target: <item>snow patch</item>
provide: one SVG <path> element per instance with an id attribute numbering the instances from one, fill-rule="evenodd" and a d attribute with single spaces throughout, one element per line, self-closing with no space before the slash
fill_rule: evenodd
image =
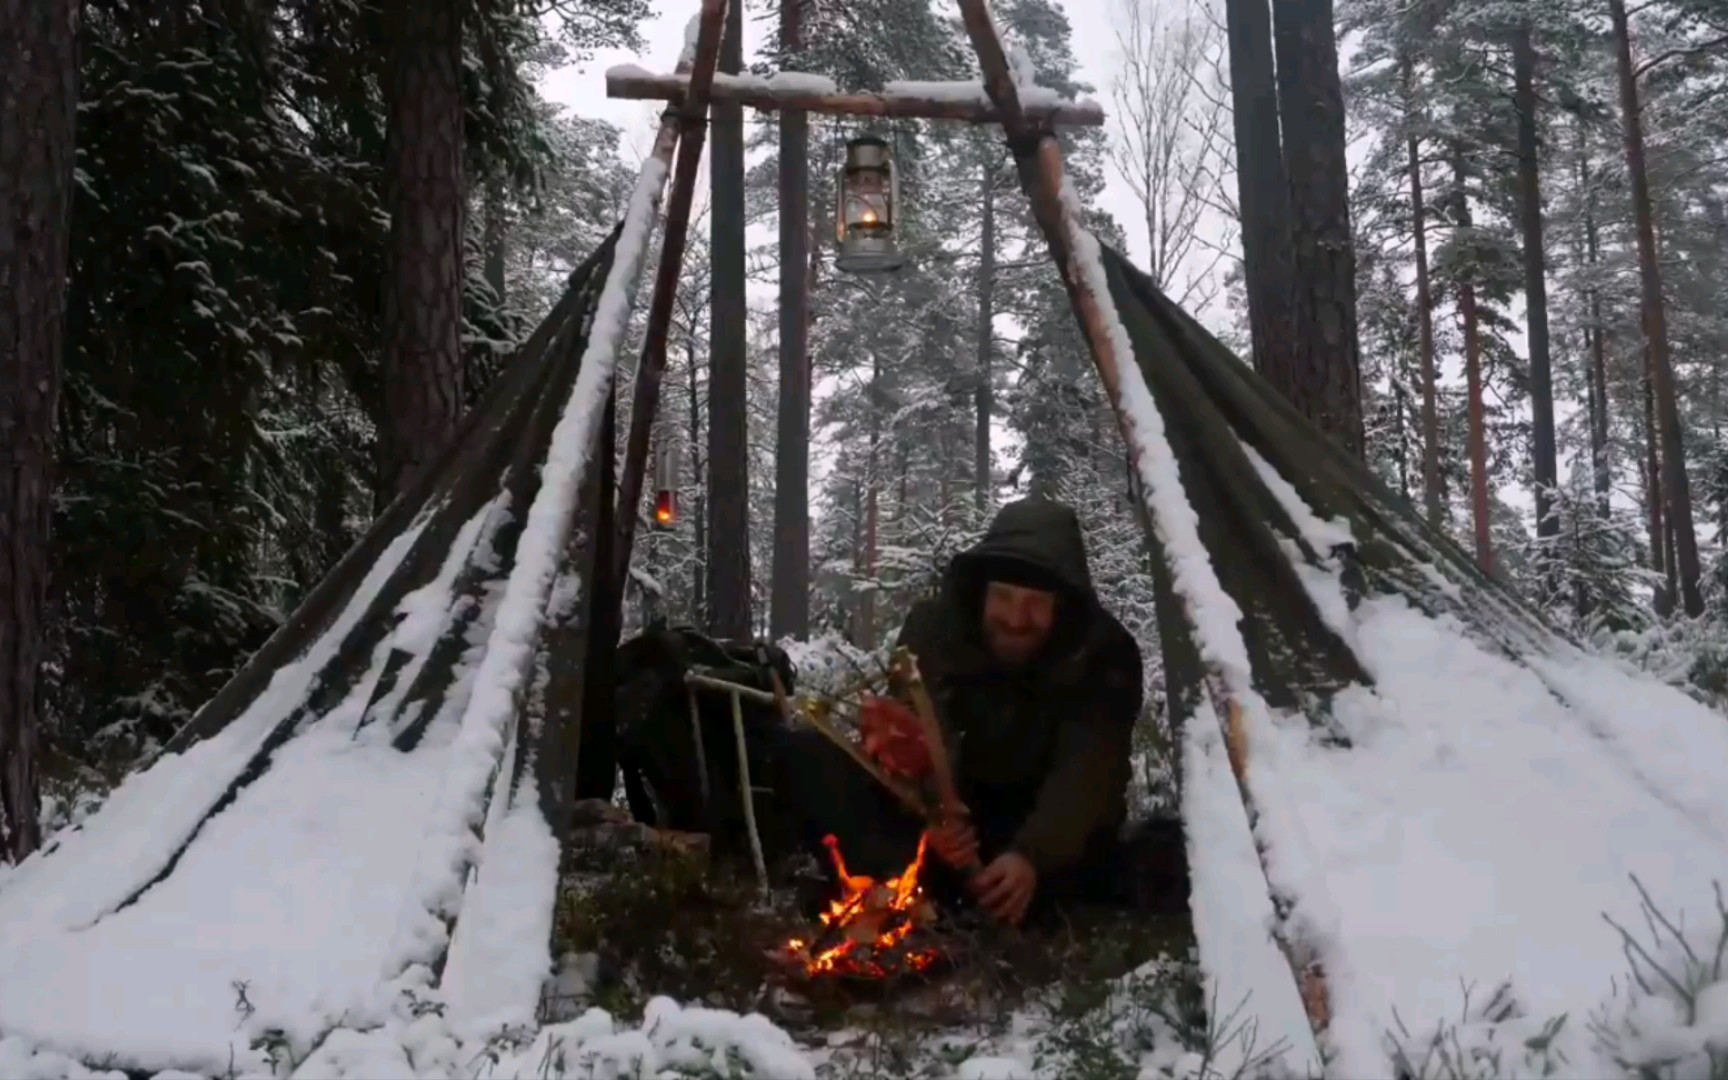
<path id="1" fill-rule="evenodd" d="M 1288 965 L 1272 933 L 1278 919 L 1267 891 L 1266 878 L 1254 847 L 1244 806 L 1229 764 L 1217 716 L 1204 702 L 1184 726 L 1181 751 L 1183 755 L 1182 809 L 1190 867 L 1192 919 L 1202 967 L 1207 976 L 1206 999 L 1226 1014 L 1236 1009 L 1256 1019 L 1258 1046 L 1268 1048 L 1282 1042 L 1289 1050 L 1284 1062 L 1298 1073 L 1316 1074 L 1321 1058 Z M 1224 1076 L 1235 1075 L 1242 1063 L 1243 1046 L 1226 1047 L 1216 1065 Z"/>
<path id="2" fill-rule="evenodd" d="M 779 71 L 770 76 L 766 83 L 771 90 L 787 93 L 821 96 L 837 95 L 839 91 L 835 80 L 825 75 L 790 71 Z"/>
<path id="3" fill-rule="evenodd" d="M 12 941 L 88 926 L 132 895 L 166 863 L 249 762 L 269 732 L 305 700 L 315 678 L 328 663 L 420 535 L 431 515 L 428 509 L 382 552 L 346 606 L 302 658 L 279 669 L 257 699 L 219 733 L 178 753 L 168 754 L 124 781 L 82 827 L 62 833 L 59 840 L 20 864 L 6 878 L 0 896 L 0 952 Z"/>

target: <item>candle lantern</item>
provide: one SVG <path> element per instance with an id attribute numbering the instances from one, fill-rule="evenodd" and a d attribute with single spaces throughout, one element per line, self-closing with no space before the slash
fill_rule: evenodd
<path id="1" fill-rule="evenodd" d="M 898 197 L 897 173 L 888 142 L 878 136 L 866 135 L 849 140 L 846 147 L 845 164 L 839 183 L 839 204 L 836 215 L 839 249 L 835 264 L 842 271 L 859 274 L 889 272 L 900 268 L 905 260 L 894 243 Z"/>
<path id="2" fill-rule="evenodd" d="M 678 497 L 680 471 L 679 467 L 678 444 L 674 438 L 666 437 L 658 441 L 654 471 L 654 502 L 652 516 L 653 528 L 658 531 L 668 531 L 674 529 L 678 523 L 679 512 Z"/>

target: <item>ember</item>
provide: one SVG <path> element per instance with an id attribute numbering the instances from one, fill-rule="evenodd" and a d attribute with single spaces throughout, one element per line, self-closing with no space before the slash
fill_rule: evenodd
<path id="1" fill-rule="evenodd" d="M 842 894 L 820 915 L 823 929 L 812 942 L 797 937 L 786 942 L 785 951 L 801 966 L 806 977 L 834 977 L 881 980 L 912 972 L 926 971 L 943 958 L 940 949 L 919 945 L 913 935 L 934 924 L 935 908 L 925 896 L 919 879 L 927 856 L 922 840 L 914 861 L 899 875 L 884 882 L 848 871 L 835 836 L 824 840 L 841 881 Z"/>

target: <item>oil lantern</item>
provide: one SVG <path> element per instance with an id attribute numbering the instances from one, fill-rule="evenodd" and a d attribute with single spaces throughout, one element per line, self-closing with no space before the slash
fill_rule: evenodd
<path id="1" fill-rule="evenodd" d="M 654 499 L 652 515 L 653 528 L 658 531 L 669 531 L 677 527 L 679 515 L 678 495 L 680 475 L 678 445 L 676 438 L 658 439 L 654 469 Z"/>
<path id="2" fill-rule="evenodd" d="M 846 144 L 845 163 L 839 185 L 839 207 L 836 215 L 839 249 L 835 264 L 842 271 L 859 274 L 887 272 L 899 269 L 905 261 L 895 244 L 895 220 L 898 198 L 897 174 L 888 142 L 878 136 L 864 135 L 852 139 Z"/>

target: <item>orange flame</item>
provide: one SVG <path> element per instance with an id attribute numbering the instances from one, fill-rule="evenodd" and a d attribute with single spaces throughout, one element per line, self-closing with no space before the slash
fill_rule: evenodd
<path id="1" fill-rule="evenodd" d="M 926 900 L 920 880 L 926 857 L 926 844 L 922 838 L 915 858 L 901 874 L 882 883 L 866 875 L 854 875 L 848 869 L 837 839 L 830 835 L 824 839 L 843 891 L 820 916 L 823 929 L 814 944 L 799 937 L 788 941 L 785 949 L 803 964 L 807 976 L 833 975 L 885 979 L 902 970 L 923 971 L 940 959 L 940 952 L 933 948 L 910 950 L 900 955 L 890 966 L 877 958 L 901 945 L 914 931 L 934 920 L 934 907 Z"/>

